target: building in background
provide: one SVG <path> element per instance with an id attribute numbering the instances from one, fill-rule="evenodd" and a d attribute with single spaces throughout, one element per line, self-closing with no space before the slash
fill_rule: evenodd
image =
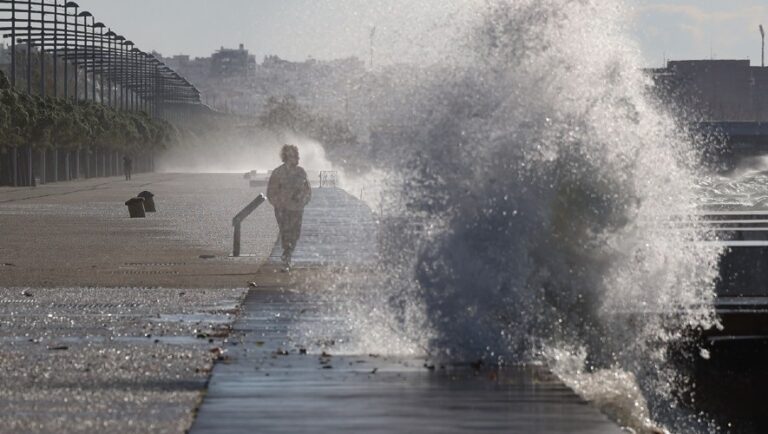
<path id="1" fill-rule="evenodd" d="M 702 132 L 700 144 L 707 159 L 721 170 L 729 170 L 738 166 L 741 159 L 768 154 L 768 68 L 751 66 L 750 60 L 689 60 L 685 61 L 670 61 L 665 68 L 650 70 L 658 93 L 669 105 L 683 110 L 686 117 L 697 125 L 696 131 Z"/>
<path id="2" fill-rule="evenodd" d="M 303 105 L 337 118 L 362 116 L 362 109 L 368 106 L 366 97 L 360 95 L 365 89 L 362 82 L 368 72 L 363 61 L 353 57 L 327 61 L 321 61 L 311 58 L 300 62 L 286 60 L 274 55 L 265 56 L 262 63 L 258 63 L 242 43 L 238 49 L 220 49 L 209 57 L 195 58 L 182 54 L 166 57 L 158 56 L 164 63 L 178 72 L 201 90 L 203 102 L 220 111 L 253 116 L 260 114 L 270 97 L 280 98 L 290 95 Z"/>
<path id="3" fill-rule="evenodd" d="M 717 122 L 768 122 L 768 68 L 751 66 L 749 60 L 686 60 L 684 61 L 669 61 L 665 68 L 650 70 L 657 88 L 666 100 L 675 104 L 704 121 Z"/>
<path id="4" fill-rule="evenodd" d="M 218 51 L 212 55 L 210 68 L 211 68 L 210 76 L 214 78 L 247 77 L 255 71 L 256 65 L 255 56 L 250 55 L 249 51 L 245 49 L 244 44 L 240 44 L 238 49 L 228 49 L 223 47 Z"/>

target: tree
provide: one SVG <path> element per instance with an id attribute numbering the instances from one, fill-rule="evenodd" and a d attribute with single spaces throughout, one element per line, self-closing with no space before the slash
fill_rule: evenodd
<path id="1" fill-rule="evenodd" d="M 172 142 L 178 133 L 171 125 L 164 121 L 152 119 L 144 113 L 122 112 L 95 102 L 83 102 L 76 104 L 61 98 L 42 98 L 28 95 L 11 88 L 6 76 L 0 70 L 0 150 L 14 146 L 29 146 L 40 149 L 51 147 L 58 149 L 73 150 L 86 146 L 99 149 L 137 153 L 145 152 L 160 148 Z"/>

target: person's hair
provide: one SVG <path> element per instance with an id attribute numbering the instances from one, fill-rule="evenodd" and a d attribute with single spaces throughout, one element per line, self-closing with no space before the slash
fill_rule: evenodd
<path id="1" fill-rule="evenodd" d="M 285 144 L 282 148 L 280 152 L 280 156 L 282 161 L 285 163 L 290 157 L 291 156 L 295 156 L 298 158 L 299 154 L 299 150 L 297 146 L 293 145 L 289 145 Z"/>

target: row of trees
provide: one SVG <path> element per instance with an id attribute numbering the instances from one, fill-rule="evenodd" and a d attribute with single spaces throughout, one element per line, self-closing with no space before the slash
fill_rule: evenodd
<path id="1" fill-rule="evenodd" d="M 175 141 L 178 134 L 172 125 L 162 120 L 152 119 L 146 113 L 122 112 L 95 102 L 81 102 L 77 104 L 61 98 L 41 97 L 12 89 L 6 76 L 0 70 L 0 154 L 12 147 L 30 147 L 37 150 L 50 149 L 73 151 L 86 147 L 93 149 L 119 152 L 123 154 L 148 154 L 155 150 L 163 148 Z"/>

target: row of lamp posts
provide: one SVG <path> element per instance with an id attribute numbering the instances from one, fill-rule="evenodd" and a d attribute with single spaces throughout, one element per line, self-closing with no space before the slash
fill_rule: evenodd
<path id="1" fill-rule="evenodd" d="M 136 48 L 134 43 L 96 20 L 90 12 L 80 10 L 80 6 L 72 1 L 50 0 L 0 0 L 0 30 L 3 39 L 10 39 L 10 80 L 12 88 L 17 88 L 20 68 L 25 68 L 26 93 L 33 94 L 33 52 L 39 53 L 39 95 L 65 98 L 77 103 L 90 100 L 124 111 L 142 111 L 153 117 L 174 121 L 176 109 L 201 105 L 199 90 L 153 55 Z M 10 185 L 33 185 L 32 147 L 27 147 L 26 168 L 19 168 L 18 147 L 12 147 Z M 46 60 L 52 60 L 51 80 L 53 92 L 49 94 Z M 76 165 L 72 179 L 80 175 L 80 156 L 75 154 Z M 45 182 L 45 153 L 41 151 L 42 181 Z M 70 172 L 70 152 L 65 158 L 66 172 Z M 20 182 L 20 170 L 27 171 L 26 182 Z M 18 58 L 26 50 L 25 65 L 19 63 Z M 63 90 L 58 84 L 63 67 Z M 55 166 L 58 170 L 58 156 L 54 155 Z"/>

